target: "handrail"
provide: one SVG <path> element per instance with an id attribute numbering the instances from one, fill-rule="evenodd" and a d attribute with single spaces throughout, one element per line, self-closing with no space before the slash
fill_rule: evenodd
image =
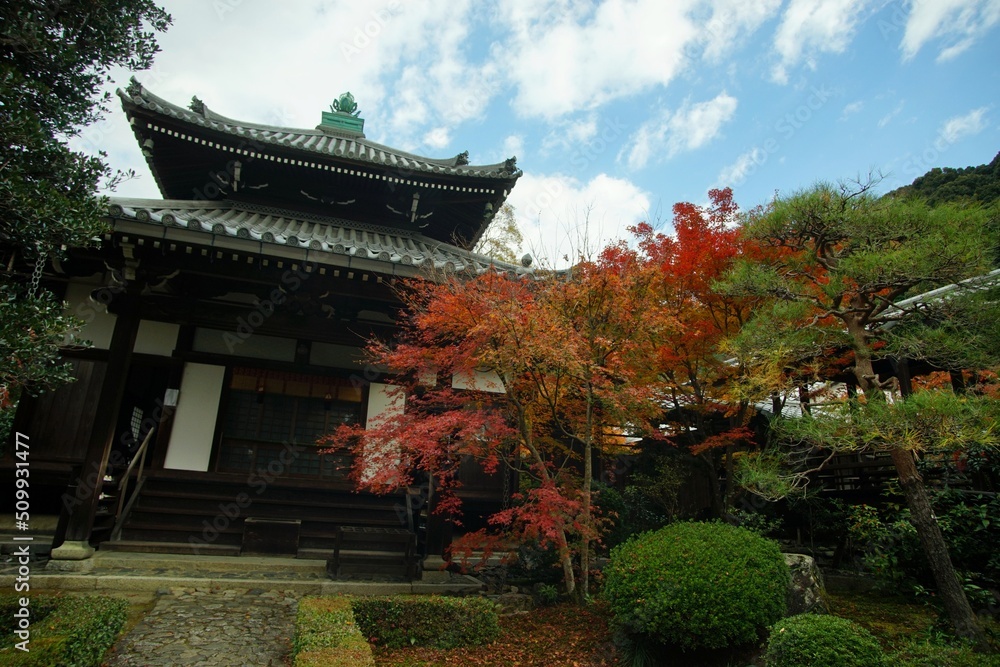
<path id="1" fill-rule="evenodd" d="M 141 468 L 144 466 L 145 454 L 152 436 L 155 431 L 155 426 L 149 430 L 149 431 L 138 449 L 133 456 L 131 461 L 124 474 L 121 482 L 119 482 L 119 489 L 126 485 L 129 477 L 136 464 L 136 461 L 141 458 L 140 463 L 140 476 L 141 474 Z"/>
<path id="2" fill-rule="evenodd" d="M 153 434 L 155 431 L 155 427 L 149 430 L 140 446 L 133 456 L 130 463 L 118 484 L 119 493 L 118 504 L 115 516 L 115 527 L 114 532 L 120 532 L 120 524 L 127 492 L 128 484 L 133 470 L 138 462 L 139 466 L 139 470 L 137 480 L 137 488 L 133 495 L 138 492 L 142 485 L 146 453 Z"/>

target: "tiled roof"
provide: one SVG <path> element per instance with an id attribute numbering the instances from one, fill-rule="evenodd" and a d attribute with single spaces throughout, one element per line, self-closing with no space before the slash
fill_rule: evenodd
<path id="1" fill-rule="evenodd" d="M 178 106 L 151 93 L 134 80 L 127 90 L 116 90 L 127 110 L 132 106 L 247 140 L 305 151 L 311 153 L 403 170 L 433 174 L 464 176 L 478 178 L 498 178 L 516 180 L 522 173 L 516 166 L 515 158 L 491 165 L 474 165 L 464 164 L 467 154 L 445 159 L 435 159 L 413 155 L 364 139 L 363 135 L 355 135 L 329 128 L 304 129 L 288 128 L 251 123 L 228 118 L 211 111 L 202 103 L 197 104 L 198 112 Z"/>
<path id="2" fill-rule="evenodd" d="M 421 270 L 482 273 L 488 270 L 499 270 L 514 274 L 530 273 L 526 268 L 499 262 L 423 236 L 371 226 L 336 218 L 328 218 L 241 203 L 227 202 L 111 198 L 108 214 L 113 220 L 138 223 L 150 226 L 149 234 L 157 227 L 162 229 L 160 236 L 169 236 L 169 230 L 185 230 L 205 235 L 214 246 L 220 237 L 267 255 L 283 255 L 280 249 L 292 249 L 308 254 L 309 259 L 331 264 L 350 266 L 352 260 L 365 260 L 366 265 L 387 274 L 415 274 Z"/>

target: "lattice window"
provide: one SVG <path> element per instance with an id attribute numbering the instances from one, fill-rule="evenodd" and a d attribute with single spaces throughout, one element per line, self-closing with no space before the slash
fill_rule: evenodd
<path id="1" fill-rule="evenodd" d="M 130 419 L 130 426 L 133 437 L 136 442 L 140 441 L 142 427 L 142 423 L 144 418 L 144 412 L 140 407 L 136 406 L 133 409 Z"/>
<path id="2" fill-rule="evenodd" d="M 286 474 L 326 478 L 343 476 L 350 464 L 350 456 L 345 454 L 320 454 L 318 448 L 313 447 L 319 437 L 333 431 L 339 424 L 359 422 L 361 414 L 361 392 L 344 379 L 243 368 L 233 370 L 223 423 L 223 439 L 216 469 L 228 472 L 247 472 L 272 467 Z M 306 446 L 305 450 L 297 453 L 292 461 L 278 459 L 286 443 Z"/>

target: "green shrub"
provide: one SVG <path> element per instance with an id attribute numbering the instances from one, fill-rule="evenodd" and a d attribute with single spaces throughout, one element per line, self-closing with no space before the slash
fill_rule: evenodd
<path id="1" fill-rule="evenodd" d="M 891 657 L 891 663 L 896 667 L 1000 667 L 1000 655 L 983 655 L 974 652 L 971 647 L 959 644 L 951 645 L 938 641 L 912 639 L 899 648 Z"/>
<path id="2" fill-rule="evenodd" d="M 496 605 L 487 599 L 478 597 L 460 598 L 433 596 L 395 596 L 391 597 L 361 597 L 353 599 L 352 604 L 356 620 L 361 631 L 370 642 L 390 648 L 417 646 L 447 649 L 490 643 L 499 636 L 499 625 Z"/>
<path id="3" fill-rule="evenodd" d="M 772 626 L 765 654 L 766 667 L 883 667 L 887 665 L 886 658 L 876 639 L 861 626 L 847 619 L 825 615 L 801 614 L 780 621 Z"/>
<path id="4" fill-rule="evenodd" d="M 549 584 L 538 584 L 535 589 L 535 596 L 538 602 L 542 606 L 550 606 L 556 604 L 559 599 L 559 590 L 556 586 Z"/>
<path id="5" fill-rule="evenodd" d="M 955 456 L 926 456 L 919 466 L 925 477 L 946 482 L 928 489 L 937 522 L 946 541 L 951 559 L 963 582 L 966 594 L 974 608 L 987 606 L 993 600 L 987 591 L 1000 588 L 1000 552 L 993 547 L 1000 539 L 1000 522 L 994 518 L 1000 515 L 1000 496 L 952 488 L 947 480 L 969 476 L 985 487 L 995 486 L 1000 480 L 1000 455 L 992 448 L 970 447 Z M 919 596 L 936 587 L 927 559 L 910 519 L 910 513 L 897 494 L 880 509 L 863 505 L 851 509 L 849 516 L 850 537 L 862 553 L 864 565 L 894 591 L 911 590 Z"/>
<path id="6" fill-rule="evenodd" d="M 20 651 L 14 646 L 21 638 L 7 634 L 0 650 L 0 665 L 23 667 L 91 667 L 99 664 L 105 652 L 111 647 L 127 619 L 128 603 L 123 599 L 104 596 L 48 596 L 32 595 L 30 601 L 31 618 L 29 652 Z M 0 602 L 0 610 L 6 619 L 11 617 L 18 606 L 17 599 L 5 596 Z"/>
<path id="7" fill-rule="evenodd" d="M 719 523 L 679 523 L 637 537 L 614 549 L 607 567 L 604 593 L 617 626 L 624 632 L 685 649 L 720 648 L 757 641 L 765 629 L 784 615 L 790 574 L 776 543 L 737 527 Z"/>
<path id="8" fill-rule="evenodd" d="M 356 624 L 350 600 L 344 597 L 307 597 L 300 600 L 298 608 L 295 637 L 293 643 L 294 667 L 374 667 L 374 660 L 370 647 Z"/>

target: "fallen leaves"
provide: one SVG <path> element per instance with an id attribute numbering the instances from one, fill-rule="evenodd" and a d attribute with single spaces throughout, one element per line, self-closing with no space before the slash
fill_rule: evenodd
<path id="1" fill-rule="evenodd" d="M 494 667 L 609 667 L 619 664 L 606 620 L 599 605 L 586 607 L 564 604 L 501 618 L 501 637 L 489 646 L 449 650 L 411 648 L 392 650 L 376 648 L 374 652 L 378 667 L 454 667 L 461 666 Z"/>

